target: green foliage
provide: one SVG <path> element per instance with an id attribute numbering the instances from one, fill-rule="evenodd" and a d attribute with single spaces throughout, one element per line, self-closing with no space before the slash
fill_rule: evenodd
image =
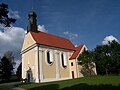
<path id="1" fill-rule="evenodd" d="M 12 53 L 8 53 L 6 52 L 4 56 L 1 58 L 0 63 L 0 69 L 2 81 L 9 81 L 13 73 L 13 60 L 14 62 L 13 58 L 10 57 L 14 57 L 12 55 Z M 9 56 L 9 57 L 8 58 L 8 56 Z"/>
<path id="2" fill-rule="evenodd" d="M 21 81 L 22 75 L 21 77 L 22 73 L 22 64 L 21 62 L 17 69 L 16 74 L 16 75 L 19 81 L 20 79 Z"/>
<path id="3" fill-rule="evenodd" d="M 98 75 L 99 74 L 104 74 L 102 75 L 107 74 L 105 75 L 112 74 L 120 74 L 120 44 L 118 42 L 114 41 L 111 42 L 110 41 L 108 45 L 102 45 L 96 46 L 96 48 L 92 51 L 85 51 L 81 54 L 79 55 L 78 59 L 80 62 L 81 60 L 83 64 L 87 69 L 92 61 L 96 63 L 96 67 Z"/>
<path id="4" fill-rule="evenodd" d="M 94 68 L 95 67 L 93 63 L 94 61 L 93 56 L 93 52 L 85 50 L 82 52 L 83 53 L 79 55 L 78 59 L 79 63 L 80 61 L 82 66 L 83 66 L 82 73 L 84 74 L 84 72 L 89 72 L 84 75 L 88 75 L 92 75 L 92 71 L 93 73 L 92 68 Z"/>
<path id="5" fill-rule="evenodd" d="M 8 15 L 9 11 L 8 10 L 8 5 L 4 3 L 0 4 L 0 24 L 3 24 L 7 27 L 9 27 L 11 23 L 15 23 L 16 19 L 12 18 L 11 19 Z"/>
<path id="6" fill-rule="evenodd" d="M 11 70 L 13 70 L 13 67 L 10 61 L 4 56 L 1 60 L 1 64 L 2 78 L 3 82 L 4 80 L 7 81 L 11 78 L 12 73 Z"/>
<path id="7" fill-rule="evenodd" d="M 107 45 L 100 45 L 95 48 L 94 53 L 94 58 L 96 63 L 97 69 L 98 74 L 108 74 L 106 75 L 111 74 L 119 74 L 120 72 L 120 44 L 118 42 L 114 41 L 113 41 Z"/>
<path id="8" fill-rule="evenodd" d="M 13 66 L 17 65 L 16 64 L 14 60 L 13 52 L 12 51 L 8 51 L 4 53 L 4 56 L 9 59 Z"/>

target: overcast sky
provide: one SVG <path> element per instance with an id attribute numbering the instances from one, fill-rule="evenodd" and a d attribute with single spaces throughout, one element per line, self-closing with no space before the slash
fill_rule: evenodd
<path id="1" fill-rule="evenodd" d="M 97 46 L 95 45 L 106 44 L 108 40 L 114 40 L 119 41 L 120 39 L 120 0 L 0 0 L 0 3 L 4 3 L 8 4 L 9 8 L 10 11 L 8 15 L 17 19 L 16 23 L 11 26 L 13 27 L 8 28 L 0 27 L 0 56 L 7 50 L 12 50 L 17 60 L 20 60 L 20 50 L 22 46 L 23 39 L 27 28 L 28 22 L 28 14 L 32 9 L 32 7 L 35 11 L 37 15 L 37 21 L 39 29 L 48 33 L 54 34 L 60 36 L 65 37 L 71 40 L 74 45 L 86 44 L 86 46 L 91 50 L 93 49 Z"/>

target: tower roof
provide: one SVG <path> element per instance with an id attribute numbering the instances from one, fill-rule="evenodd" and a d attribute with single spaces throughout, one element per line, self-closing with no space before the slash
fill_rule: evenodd
<path id="1" fill-rule="evenodd" d="M 37 17 L 37 16 L 34 10 L 31 10 L 28 15 L 30 16 L 34 16 Z"/>
<path id="2" fill-rule="evenodd" d="M 28 19 L 28 23 L 27 32 L 31 31 L 35 32 L 39 31 L 37 29 L 37 21 L 36 17 L 38 16 L 36 14 L 33 9 L 32 11 L 30 11 L 28 15 L 29 17 Z"/>

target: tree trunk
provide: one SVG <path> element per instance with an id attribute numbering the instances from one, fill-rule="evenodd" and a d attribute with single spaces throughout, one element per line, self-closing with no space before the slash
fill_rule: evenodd
<path id="1" fill-rule="evenodd" d="M 108 70 L 109 69 L 105 68 L 106 75 L 108 75 Z"/>

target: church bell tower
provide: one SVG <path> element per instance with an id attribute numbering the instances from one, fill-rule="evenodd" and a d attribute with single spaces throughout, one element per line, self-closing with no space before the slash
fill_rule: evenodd
<path id="1" fill-rule="evenodd" d="M 37 28 L 37 21 L 36 17 L 38 16 L 36 14 L 33 10 L 29 12 L 28 16 L 29 18 L 28 19 L 28 23 L 27 32 L 32 31 L 33 32 L 37 32 L 38 31 Z"/>

